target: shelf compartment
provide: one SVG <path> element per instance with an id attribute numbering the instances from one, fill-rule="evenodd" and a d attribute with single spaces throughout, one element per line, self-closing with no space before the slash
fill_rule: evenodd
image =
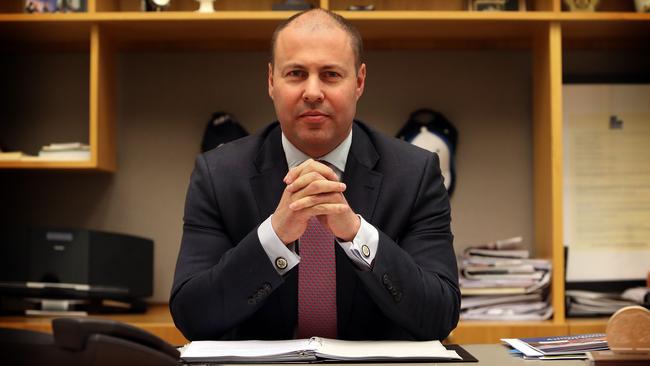
<path id="1" fill-rule="evenodd" d="M 4 49 L 2 55 L 2 78 L 6 85 L 2 93 L 1 119 L 10 123 L 3 123 L 0 129 L 1 141 L 7 151 L 19 150 L 29 155 L 36 155 L 42 146 L 54 142 L 81 142 L 90 144 L 91 158 L 87 161 L 58 161 L 48 160 L 0 161 L 0 168 L 13 169 L 80 169 L 110 171 L 116 170 L 116 159 L 114 125 L 114 49 L 109 37 L 102 32 L 99 25 L 92 25 L 85 36 L 89 38 L 84 47 L 91 51 L 61 51 L 59 41 L 39 48 L 41 44 L 29 43 L 29 48 L 23 43 L 17 43 L 19 49 Z"/>
<path id="2" fill-rule="evenodd" d="M 54 142 L 79 142 L 88 143 L 88 108 L 89 58 L 87 52 L 31 52 L 4 53 L 1 60 L 0 77 L 3 81 L 3 87 L 0 93 L 0 141 L 6 151 L 22 151 L 29 155 L 37 155 L 42 146 Z M 16 161 L 0 161 L 0 167 L 42 167 L 65 166 L 68 162 L 57 161 L 52 163 L 41 161 L 20 162 Z M 91 162 L 85 161 L 72 164 L 86 166 Z"/>
<path id="3" fill-rule="evenodd" d="M 645 48 L 650 41 L 650 13 L 643 14 L 635 13 L 594 13 L 578 15 L 572 14 L 564 14 L 560 17 L 563 31 L 563 37 L 569 42 L 570 46 L 581 47 L 592 47 L 614 48 L 618 47 Z"/>

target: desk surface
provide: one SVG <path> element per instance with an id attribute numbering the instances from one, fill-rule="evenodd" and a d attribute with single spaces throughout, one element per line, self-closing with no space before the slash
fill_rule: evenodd
<path id="1" fill-rule="evenodd" d="M 480 361 L 477 363 L 440 363 L 441 366 L 446 365 L 459 365 L 470 366 L 475 365 L 482 366 L 486 365 L 503 366 L 584 366 L 588 363 L 584 360 L 556 360 L 552 361 L 530 360 L 526 360 L 510 355 L 505 346 L 498 344 L 481 344 L 477 345 L 463 345 L 462 347 Z"/>

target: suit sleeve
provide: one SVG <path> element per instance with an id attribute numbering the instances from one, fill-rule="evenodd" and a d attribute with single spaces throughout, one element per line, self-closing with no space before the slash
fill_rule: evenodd
<path id="1" fill-rule="evenodd" d="M 190 181 L 185 204 L 183 233 L 170 300 L 170 310 L 176 325 L 186 338 L 192 340 L 221 338 L 231 329 L 252 315 L 260 307 L 271 292 L 283 283 L 283 279 L 274 268 L 259 241 L 256 227 L 247 234 L 240 242 L 234 243 L 229 236 L 225 227 L 220 206 L 215 191 L 215 185 L 204 156 L 200 155 L 197 159 Z"/>
<path id="2" fill-rule="evenodd" d="M 453 238 L 450 227 L 450 205 L 439 168 L 437 155 L 431 154 L 423 170 L 402 235 L 394 240 L 379 229 L 379 244 L 372 271 L 368 272 L 357 272 L 368 293 L 386 316 L 403 327 L 417 340 L 444 339 L 456 326 L 459 318 L 460 300 L 457 266 L 453 246 Z"/>

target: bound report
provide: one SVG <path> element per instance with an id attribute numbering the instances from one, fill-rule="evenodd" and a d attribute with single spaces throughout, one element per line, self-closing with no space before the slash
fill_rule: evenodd
<path id="1" fill-rule="evenodd" d="M 448 350 L 438 341 L 424 341 L 420 342 L 404 341 L 346 341 L 316 337 L 308 339 L 273 341 L 194 341 L 181 348 L 181 359 L 187 363 L 200 363 L 213 362 L 218 363 L 241 362 L 307 362 L 321 360 L 354 361 L 392 361 L 421 360 L 426 361 L 463 360 L 454 350 Z"/>

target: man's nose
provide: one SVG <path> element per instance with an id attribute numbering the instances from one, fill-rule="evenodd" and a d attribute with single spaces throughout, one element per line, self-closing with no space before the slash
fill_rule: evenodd
<path id="1" fill-rule="evenodd" d="M 319 78 L 314 76 L 310 76 L 306 81 L 305 88 L 303 94 L 303 100 L 307 103 L 313 103 L 322 102 L 324 98 L 323 91 L 321 87 L 321 82 Z"/>

